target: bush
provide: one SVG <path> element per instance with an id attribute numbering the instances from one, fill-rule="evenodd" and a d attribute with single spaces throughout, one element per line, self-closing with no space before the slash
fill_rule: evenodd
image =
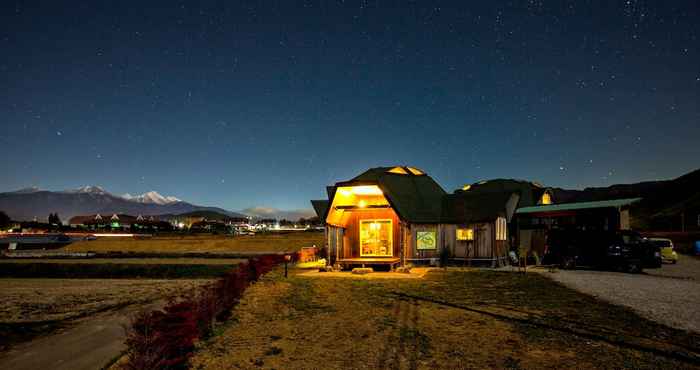
<path id="1" fill-rule="evenodd" d="M 264 255 L 240 264 L 215 282 L 193 293 L 192 297 L 179 301 L 172 301 L 161 311 L 154 311 L 138 315 L 127 329 L 127 362 L 123 367 L 130 370 L 143 369 L 186 369 L 196 341 L 210 336 L 216 322 L 226 320 L 246 289 L 252 283 L 284 261 L 284 255 Z"/>

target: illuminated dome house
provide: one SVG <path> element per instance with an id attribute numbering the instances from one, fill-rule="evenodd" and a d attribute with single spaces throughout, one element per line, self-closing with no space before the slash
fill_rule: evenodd
<path id="1" fill-rule="evenodd" d="M 494 265 L 505 264 L 510 245 L 516 241 L 510 235 L 516 235 L 514 217 L 517 207 L 551 203 L 552 199 L 550 190 L 529 183 L 512 180 L 494 180 L 466 186 L 448 195 L 440 185 L 424 172 L 414 167 L 397 166 L 372 168 L 350 180 L 327 187 L 328 200 L 312 200 L 312 204 L 320 219 L 325 220 L 326 246 L 330 265 L 338 265 L 343 267 L 385 265 L 392 267 L 408 264 L 435 263 L 443 253 L 454 261 L 478 261 Z"/>
<path id="2" fill-rule="evenodd" d="M 370 169 L 348 181 L 340 182 L 328 188 L 328 201 L 311 201 L 320 218 L 325 219 L 328 252 L 331 264 L 345 266 L 388 264 L 392 267 L 405 264 L 407 260 L 417 258 L 438 258 L 443 239 L 440 237 L 442 201 L 446 193 L 433 179 L 422 171 L 412 167 L 380 167 Z"/>

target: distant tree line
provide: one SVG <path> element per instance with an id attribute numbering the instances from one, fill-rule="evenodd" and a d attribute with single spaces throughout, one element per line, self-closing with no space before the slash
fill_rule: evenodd
<path id="1" fill-rule="evenodd" d="M 11 225 L 11 221 L 10 217 L 5 213 L 6 212 L 0 211 L 0 228 L 5 228 Z"/>
<path id="2" fill-rule="evenodd" d="M 53 225 L 60 225 L 62 224 L 60 219 L 58 215 L 58 213 L 50 213 L 48 219 L 48 224 Z"/>

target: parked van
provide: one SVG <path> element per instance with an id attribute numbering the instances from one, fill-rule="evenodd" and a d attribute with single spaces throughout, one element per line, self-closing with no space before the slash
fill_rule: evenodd
<path id="1" fill-rule="evenodd" d="M 544 260 L 544 264 L 555 264 L 566 269 L 571 269 L 581 266 L 627 271 L 632 273 L 641 272 L 644 267 L 659 267 L 661 262 L 660 254 L 658 248 L 635 232 L 626 230 L 620 231 L 588 231 L 556 229 L 548 231 Z"/>

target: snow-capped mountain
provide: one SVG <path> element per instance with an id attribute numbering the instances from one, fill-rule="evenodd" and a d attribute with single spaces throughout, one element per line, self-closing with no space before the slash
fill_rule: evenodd
<path id="1" fill-rule="evenodd" d="M 192 204 L 171 196 L 164 196 L 155 191 L 151 191 L 141 195 L 135 196 L 128 195 L 122 196 L 112 194 L 99 186 L 84 186 L 80 188 L 60 191 L 49 191 L 36 188 L 26 188 L 19 191 L 0 193 L 0 210 L 5 211 L 13 220 L 31 220 L 35 218 L 45 220 L 49 213 L 58 213 L 62 220 L 67 221 L 72 217 L 79 215 L 123 213 L 133 215 L 154 215 L 177 214 L 203 210 L 216 212 L 233 217 L 245 217 L 245 215 L 215 207 L 209 207 Z"/>
<path id="2" fill-rule="evenodd" d="M 23 188 L 18 190 L 13 193 L 17 194 L 28 194 L 37 192 L 42 191 L 39 187 L 33 186 L 25 188 Z"/>
<path id="3" fill-rule="evenodd" d="M 126 200 L 149 204 L 157 204 L 162 205 L 174 203 L 182 201 L 174 196 L 164 196 L 155 191 L 149 191 L 149 192 L 139 195 L 134 196 L 128 193 L 122 195 L 122 198 L 126 199 Z"/>
<path id="4" fill-rule="evenodd" d="M 62 191 L 65 193 L 73 193 L 73 194 L 77 193 L 98 194 L 108 194 L 103 188 L 99 186 L 89 185 L 90 186 L 85 186 L 75 189 L 70 189 Z"/>

